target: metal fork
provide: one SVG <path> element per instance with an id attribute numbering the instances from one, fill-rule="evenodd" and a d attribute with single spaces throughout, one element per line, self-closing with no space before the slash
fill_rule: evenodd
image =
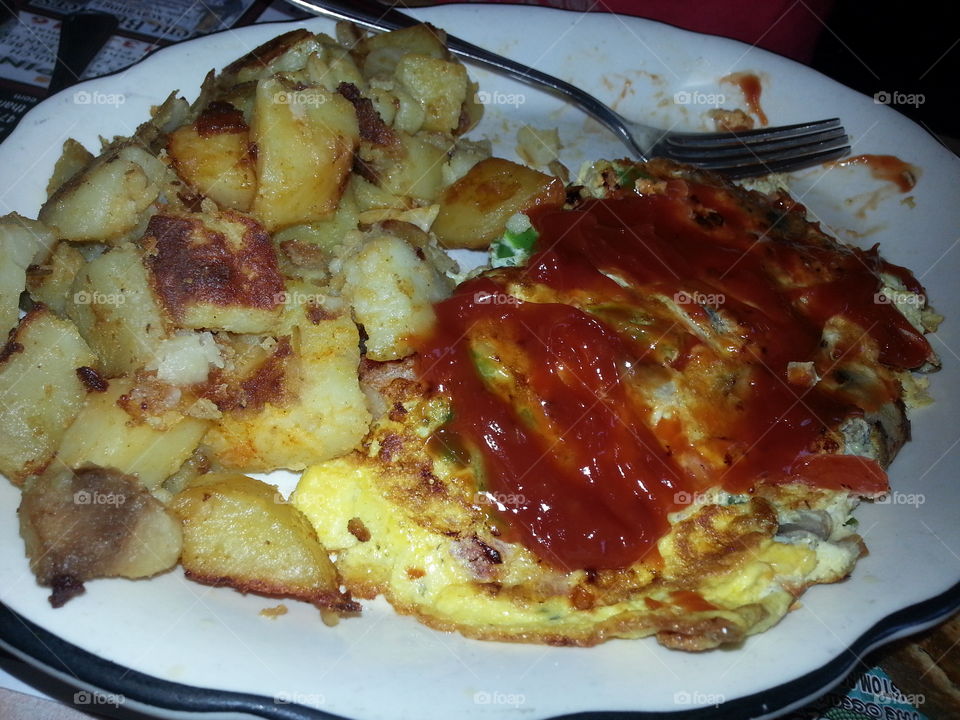
<path id="1" fill-rule="evenodd" d="M 749 177 L 804 168 L 841 157 L 850 151 L 846 132 L 837 118 L 785 126 L 770 127 L 740 132 L 708 133 L 673 132 L 630 121 L 596 98 L 569 83 L 447 34 L 447 45 L 451 51 L 482 66 L 562 96 L 604 125 L 620 138 L 635 156 L 642 160 L 658 156 L 712 170 L 733 178 Z M 286 0 L 291 4 L 312 13 L 347 21 L 379 31 L 393 30 L 420 24 L 414 18 L 372 0 Z"/>

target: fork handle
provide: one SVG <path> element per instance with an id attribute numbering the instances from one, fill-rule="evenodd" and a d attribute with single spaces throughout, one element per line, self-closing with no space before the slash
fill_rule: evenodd
<path id="1" fill-rule="evenodd" d="M 447 33 L 447 47 L 453 52 L 472 61 L 476 64 L 506 75 L 527 84 L 538 86 L 577 104 L 584 111 L 617 135 L 639 159 L 646 159 L 645 154 L 628 131 L 623 118 L 600 100 L 569 83 L 484 49 Z M 340 20 L 347 20 L 378 31 L 389 31 L 417 25 L 421 22 L 395 9 L 369 0 L 286 0 L 292 4 L 312 13 Z"/>

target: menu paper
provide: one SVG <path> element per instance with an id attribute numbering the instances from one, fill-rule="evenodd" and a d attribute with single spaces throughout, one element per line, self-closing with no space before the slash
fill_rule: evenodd
<path id="1" fill-rule="evenodd" d="M 27 111 L 47 95 L 46 91 L 56 60 L 61 18 L 78 11 L 99 11 L 111 13 L 119 19 L 119 28 L 94 58 L 80 78 L 85 80 L 121 70 L 135 63 L 157 48 L 213 32 L 249 24 L 261 18 L 268 5 L 269 0 L 209 0 L 201 4 L 191 0 L 155 0 L 151 2 L 116 0 L 91 0 L 84 2 L 69 0 L 30 0 L 17 15 L 0 24 L 0 142 L 8 135 Z"/>
<path id="2" fill-rule="evenodd" d="M 880 667 L 872 667 L 859 673 L 854 673 L 836 688 L 801 710 L 788 715 L 783 720 L 932 720 L 917 709 L 924 705 L 924 696 L 904 695 Z"/>

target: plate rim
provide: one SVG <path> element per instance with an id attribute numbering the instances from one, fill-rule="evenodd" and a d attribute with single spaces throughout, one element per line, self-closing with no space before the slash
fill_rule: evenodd
<path id="1" fill-rule="evenodd" d="M 178 683 L 134 670 L 96 655 L 53 634 L 0 602 L 0 647 L 71 686 L 81 690 L 89 686 L 111 694 L 119 694 L 146 708 L 183 713 L 246 713 L 273 720 L 352 720 L 349 716 L 338 715 L 296 703 L 280 703 L 276 698 Z M 870 652 L 898 639 L 920 632 L 939 623 L 960 610 L 960 585 L 959 581 L 939 595 L 899 610 L 883 618 L 862 634 L 842 653 L 818 668 L 785 683 L 714 706 L 705 706 L 673 711 L 597 710 L 550 716 L 547 720 L 679 720 L 710 717 L 715 720 L 742 720 L 746 718 L 771 718 L 809 704 L 841 683 Z M 57 664 L 67 667 L 73 678 L 56 669 Z"/>

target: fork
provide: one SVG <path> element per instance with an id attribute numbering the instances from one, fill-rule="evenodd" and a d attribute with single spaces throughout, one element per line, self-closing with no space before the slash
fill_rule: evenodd
<path id="1" fill-rule="evenodd" d="M 732 178 L 741 178 L 799 169 L 839 158 L 851 150 L 846 133 L 838 118 L 737 132 L 698 133 L 669 131 L 628 120 L 593 96 L 567 82 L 447 34 L 447 46 L 453 52 L 482 66 L 563 97 L 608 128 L 641 160 L 659 156 L 717 172 Z M 286 0 L 291 4 L 311 13 L 348 21 L 379 31 L 388 31 L 420 24 L 417 20 L 390 7 L 371 0 Z"/>

